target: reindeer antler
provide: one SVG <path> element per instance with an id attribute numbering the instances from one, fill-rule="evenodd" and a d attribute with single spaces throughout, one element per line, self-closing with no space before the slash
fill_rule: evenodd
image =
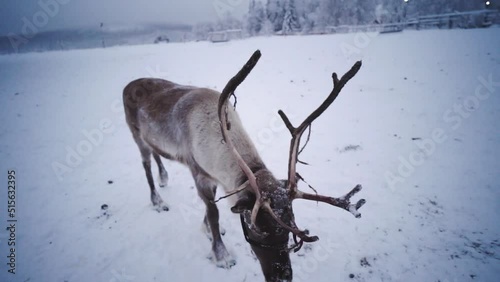
<path id="1" fill-rule="evenodd" d="M 346 74 L 345 73 L 339 81 L 336 73 L 332 73 L 333 84 L 333 88 L 331 92 L 324 102 L 303 121 L 298 128 L 293 126 L 284 112 L 281 110 L 277 111 L 292 135 L 290 147 L 290 153 L 288 171 L 288 187 L 291 199 L 302 199 L 319 201 L 328 203 L 334 206 L 340 207 L 352 213 L 357 218 L 362 215 L 357 210 L 367 202 L 363 198 L 354 205 L 350 204 L 350 198 L 362 189 L 361 185 L 358 185 L 343 197 L 339 198 L 328 197 L 320 195 L 309 194 L 298 190 L 297 183 L 297 178 L 296 165 L 298 160 L 300 140 L 302 135 L 308 127 L 310 127 L 313 121 L 323 113 L 332 103 L 338 96 L 340 92 L 347 82 L 356 75 L 362 65 L 361 61 L 357 61 Z"/>
<path id="2" fill-rule="evenodd" d="M 314 242 L 320 239 L 316 236 L 308 236 L 307 231 L 303 231 L 299 230 L 293 221 L 292 219 L 292 225 L 294 226 L 290 226 L 283 222 L 274 212 L 271 207 L 269 203 L 269 201 L 264 201 L 262 205 L 262 208 L 268 212 L 273 218 L 277 223 L 287 230 L 291 232 L 294 236 L 295 237 L 293 238 L 298 237 L 304 242 Z"/>
<path id="3" fill-rule="evenodd" d="M 350 198 L 355 194 L 361 190 L 361 185 L 358 185 L 344 196 L 340 198 L 336 198 L 313 194 L 305 193 L 297 189 L 297 178 L 296 165 L 298 161 L 298 156 L 307 143 L 299 152 L 300 139 L 305 130 L 311 126 L 312 122 L 326 110 L 336 98 L 346 83 L 357 73 L 361 66 L 361 61 L 357 61 L 353 66 L 339 81 L 336 73 L 332 73 L 333 85 L 333 89 L 330 94 L 323 103 L 302 122 L 299 127 L 295 128 L 283 111 L 279 110 L 278 112 L 292 136 L 290 148 L 290 154 L 288 170 L 288 182 L 287 186 L 291 200 L 298 199 L 314 200 L 328 203 L 334 206 L 340 207 L 350 212 L 357 217 L 361 216 L 358 209 L 367 202 L 363 199 L 354 204 L 350 204 Z M 256 200 L 251 213 L 251 228 L 260 234 L 260 232 L 255 224 L 258 212 L 262 208 L 271 215 L 276 222 L 288 231 L 292 232 L 296 243 L 295 252 L 302 246 L 303 242 L 313 242 L 319 239 L 317 236 L 308 236 L 308 232 L 300 230 L 292 219 L 290 226 L 283 222 L 275 213 L 271 208 L 269 199 L 263 199 L 255 176 L 236 149 L 228 134 L 230 127 L 227 114 L 227 101 L 236 89 L 252 70 L 262 55 L 258 49 L 238 73 L 227 83 L 220 96 L 218 106 L 218 114 L 223 138 L 229 147 L 238 164 L 248 179 L 249 184 L 256 197 Z M 241 185 L 235 192 L 242 191 Z M 300 238 L 299 243 L 295 238 Z"/>
<path id="4" fill-rule="evenodd" d="M 244 80 L 255 66 L 262 55 L 259 50 L 256 50 L 240 71 L 232 78 L 229 81 L 223 90 L 220 96 L 218 106 L 218 114 L 222 133 L 224 141 L 228 144 L 233 155 L 236 159 L 239 166 L 247 177 L 251 188 L 255 194 L 256 200 L 255 204 L 252 210 L 251 219 L 251 224 L 253 229 L 258 233 L 258 229 L 255 224 L 257 215 L 263 202 L 259 188 L 257 184 L 255 176 L 236 149 L 232 141 L 229 137 L 228 132 L 230 128 L 230 123 L 227 119 L 227 101 L 237 88 Z"/>
<path id="5" fill-rule="evenodd" d="M 300 191 L 297 186 L 297 179 L 302 177 L 296 171 L 296 165 L 298 161 L 298 156 L 306 146 L 309 140 L 309 135 L 303 147 L 299 150 L 301 138 L 306 129 L 311 127 L 312 122 L 324 112 L 333 102 L 337 97 L 342 89 L 349 80 L 356 75 L 362 65 L 361 61 L 357 61 L 345 75 L 339 80 L 336 73 L 332 73 L 333 84 L 333 88 L 331 92 L 324 102 L 303 121 L 299 127 L 294 127 L 284 112 L 280 109 L 278 113 L 282 119 L 292 136 L 290 147 L 290 154 L 288 166 L 288 187 L 291 200 L 300 199 L 313 200 L 328 203 L 334 206 L 340 207 L 352 213 L 358 219 L 361 215 L 357 210 L 367 202 L 363 199 L 354 204 L 350 204 L 350 198 L 362 189 L 361 185 L 358 185 L 347 194 L 340 198 L 329 197 L 316 194 L 310 194 Z M 314 239 L 315 242 L 318 238 L 317 236 L 309 237 L 305 231 L 300 231 L 293 220 L 292 227 L 288 227 L 290 231 L 294 234 L 294 240 L 296 244 L 295 252 L 302 246 L 303 242 L 311 242 L 307 240 Z M 297 242 L 296 237 L 301 239 Z"/>

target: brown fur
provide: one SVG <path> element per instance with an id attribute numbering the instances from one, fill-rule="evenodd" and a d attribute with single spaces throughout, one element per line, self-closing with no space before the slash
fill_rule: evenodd
<path id="1" fill-rule="evenodd" d="M 220 93 L 210 89 L 179 85 L 167 80 L 144 78 L 133 81 L 126 86 L 123 92 L 123 98 L 127 122 L 141 153 L 143 164 L 151 193 L 151 202 L 160 210 L 168 210 L 155 187 L 151 171 L 150 157 L 153 155 L 158 165 L 160 176 L 160 183 L 167 183 L 168 175 L 162 164 L 159 156 L 180 162 L 188 166 L 193 176 L 199 195 L 206 205 L 207 209 L 204 221 L 207 229 L 211 231 L 212 247 L 217 265 L 228 268 L 235 264 L 222 241 L 219 229 L 219 216 L 217 207 L 214 202 L 217 184 L 221 184 L 227 192 L 246 182 L 247 178 L 238 165 L 228 146 L 224 143 L 217 114 L 217 106 Z M 264 248 L 260 245 L 286 245 L 288 241 L 288 232 L 284 232 L 268 214 L 260 213 L 257 221 L 262 230 L 270 234 L 265 238 L 261 238 L 251 230 L 246 230 L 251 240 L 259 243 L 251 245 L 260 262 L 267 281 L 280 281 L 291 280 L 292 273 L 288 253 L 276 248 Z M 277 189 L 280 185 L 262 161 L 234 109 L 229 106 L 228 115 L 231 125 L 229 136 L 243 159 L 255 174 L 260 187 L 278 199 L 283 199 L 288 196 L 283 189 Z M 236 205 L 232 210 L 249 210 L 255 202 L 255 197 L 248 191 L 240 193 L 233 201 Z M 288 222 L 294 218 L 289 202 L 274 201 L 273 205 L 283 211 L 283 217 Z"/>

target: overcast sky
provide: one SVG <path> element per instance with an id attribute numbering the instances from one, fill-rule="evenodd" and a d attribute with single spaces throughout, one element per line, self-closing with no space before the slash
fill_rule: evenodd
<path id="1" fill-rule="evenodd" d="M 40 31 L 71 27 L 88 26 L 95 26 L 102 22 L 109 24 L 131 24 L 147 22 L 163 22 L 186 23 L 191 24 L 202 21 L 214 21 L 225 12 L 229 12 L 235 17 L 240 18 L 246 13 L 248 6 L 248 0 L 28 0 L 24 1 L 14 0 L 2 0 L 0 8 L 0 34 L 4 35 L 10 33 L 21 33 L 25 21 L 35 24 Z M 51 8 L 55 5 L 49 5 L 49 13 L 46 12 L 40 3 L 57 3 L 57 8 Z M 50 12 L 59 8 L 57 13 Z"/>

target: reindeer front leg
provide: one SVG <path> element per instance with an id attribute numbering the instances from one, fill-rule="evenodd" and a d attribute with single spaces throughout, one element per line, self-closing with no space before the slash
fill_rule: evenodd
<path id="1" fill-rule="evenodd" d="M 223 268 L 229 268 L 235 265 L 236 261 L 232 257 L 227 250 L 222 240 L 219 223 L 219 212 L 214 200 L 217 183 L 207 176 L 193 168 L 192 172 L 197 190 L 200 197 L 206 205 L 206 214 L 205 218 L 208 223 L 212 238 L 212 250 L 215 258 L 216 266 Z"/>

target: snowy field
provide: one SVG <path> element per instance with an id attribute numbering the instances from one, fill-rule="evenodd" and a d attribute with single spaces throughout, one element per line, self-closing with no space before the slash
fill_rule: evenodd
<path id="1" fill-rule="evenodd" d="M 0 56 L 0 160 L 1 183 L 0 281 L 138 281 L 263 281 L 260 267 L 243 237 L 238 216 L 232 214 L 226 201 L 219 202 L 221 225 L 227 230 L 223 240 L 238 262 L 230 270 L 217 268 L 208 258 L 212 246 L 200 229 L 205 207 L 196 193 L 188 168 L 165 160 L 170 177 L 169 187 L 159 189 L 162 197 L 170 206 L 170 211 L 161 214 L 153 210 L 139 152 L 125 123 L 121 98 L 123 87 L 134 78 L 155 76 L 186 84 L 221 89 L 256 49 L 261 49 L 263 57 L 248 78 L 238 89 L 237 111 L 268 167 L 280 178 L 286 178 L 288 156 L 289 134 L 276 113 L 283 108 L 295 125 L 320 104 L 332 89 L 331 72 L 344 74 L 356 60 L 363 59 L 363 66 L 328 110 L 313 123 L 311 140 L 301 158 L 311 166 L 299 166 L 298 171 L 322 194 L 340 196 L 359 183 L 365 188 L 355 197 L 367 199 L 360 219 L 329 205 L 297 201 L 294 205 L 297 224 L 321 238 L 291 256 L 295 281 L 497 281 L 500 274 L 500 95 L 500 27 L 490 29 L 410 31 L 392 34 L 357 34 L 283 37 L 261 37 L 219 44 L 200 42 L 67 51 Z M 7 174 L 10 169 L 16 170 L 16 275 L 8 274 Z"/>

